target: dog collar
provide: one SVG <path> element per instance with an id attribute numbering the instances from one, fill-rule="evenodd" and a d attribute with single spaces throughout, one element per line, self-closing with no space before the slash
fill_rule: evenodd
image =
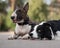
<path id="1" fill-rule="evenodd" d="M 25 25 L 29 24 L 29 22 L 26 22 L 22 23 L 18 23 L 18 25 Z"/>

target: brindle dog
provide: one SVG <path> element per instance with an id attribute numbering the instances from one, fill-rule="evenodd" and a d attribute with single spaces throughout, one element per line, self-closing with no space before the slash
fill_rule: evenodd
<path id="1" fill-rule="evenodd" d="M 17 39 L 20 35 L 21 39 L 25 39 L 29 38 L 29 34 L 32 30 L 32 29 L 36 24 L 31 22 L 27 14 L 29 7 L 29 3 L 26 3 L 24 7 L 22 8 L 16 9 L 12 14 L 11 18 L 14 23 L 16 23 L 16 25 L 14 35 L 13 35 L 7 39 L 10 39 L 8 40 L 13 39 Z"/>

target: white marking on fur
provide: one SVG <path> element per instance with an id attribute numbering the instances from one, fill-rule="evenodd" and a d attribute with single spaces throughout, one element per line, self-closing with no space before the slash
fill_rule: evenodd
<path id="1" fill-rule="evenodd" d="M 16 15 L 17 8 L 12 14 L 11 16 L 15 16 L 16 19 L 17 13 Z"/>
<path id="2" fill-rule="evenodd" d="M 33 34 L 33 38 L 38 38 L 37 34 L 36 29 L 38 26 L 37 24 L 34 28 L 34 29 L 31 33 Z"/>
<path id="3" fill-rule="evenodd" d="M 55 40 L 60 40 L 60 31 L 55 32 L 58 34 L 55 36 Z"/>
<path id="4" fill-rule="evenodd" d="M 52 35 L 52 39 L 55 39 L 53 32 L 50 26 L 51 33 Z"/>
<path id="5" fill-rule="evenodd" d="M 17 23 L 23 23 L 24 22 L 23 18 L 21 21 L 17 21 Z"/>
<path id="6" fill-rule="evenodd" d="M 43 23 L 46 23 L 44 22 L 46 21 L 42 22 L 38 25 L 43 25 Z"/>
<path id="7" fill-rule="evenodd" d="M 36 30 L 39 25 L 44 25 L 42 24 L 46 22 L 41 22 L 41 23 L 35 26 L 33 31 L 30 33 L 33 33 L 33 38 L 38 38 L 38 34 L 37 34 Z"/>
<path id="8" fill-rule="evenodd" d="M 31 26 L 27 25 L 29 24 L 21 26 L 17 24 L 16 23 L 16 27 L 15 30 L 16 34 L 26 34 L 30 32 L 31 28 Z"/>

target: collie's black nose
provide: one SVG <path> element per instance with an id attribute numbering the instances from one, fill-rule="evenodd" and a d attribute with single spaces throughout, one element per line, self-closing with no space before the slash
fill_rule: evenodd
<path id="1" fill-rule="evenodd" d="M 11 15 L 11 19 L 14 19 L 16 17 L 12 16 Z"/>
<path id="2" fill-rule="evenodd" d="M 29 34 L 32 38 L 33 33 L 29 33 Z"/>

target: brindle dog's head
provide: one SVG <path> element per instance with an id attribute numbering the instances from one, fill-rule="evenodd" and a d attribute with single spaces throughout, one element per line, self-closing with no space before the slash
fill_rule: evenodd
<path id="1" fill-rule="evenodd" d="M 24 6 L 24 7 L 17 9 L 13 12 L 11 18 L 14 23 L 23 23 L 25 19 L 26 21 L 27 17 L 28 19 L 27 14 L 29 7 L 29 3 L 26 3 Z"/>

